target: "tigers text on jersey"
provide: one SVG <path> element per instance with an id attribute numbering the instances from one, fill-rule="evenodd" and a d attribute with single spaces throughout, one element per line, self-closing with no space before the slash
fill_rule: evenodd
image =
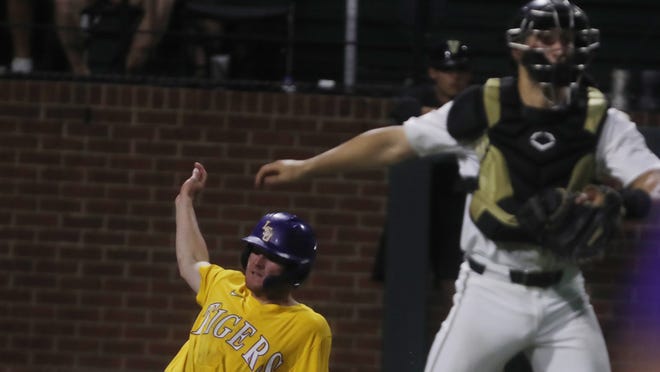
<path id="1" fill-rule="evenodd" d="M 283 306 L 272 304 L 263 304 L 253 297 L 245 285 L 245 278 L 242 272 L 222 268 L 216 265 L 200 266 L 201 284 L 196 300 L 202 308 L 192 327 L 189 338 L 165 370 L 166 372 L 183 371 L 265 372 L 278 371 L 295 372 L 328 371 L 328 363 L 331 346 L 331 332 L 326 320 L 320 315 L 304 304 L 289 306 Z"/>

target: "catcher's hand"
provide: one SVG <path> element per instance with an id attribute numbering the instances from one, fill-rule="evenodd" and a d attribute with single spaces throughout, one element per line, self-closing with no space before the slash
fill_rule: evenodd
<path id="1" fill-rule="evenodd" d="M 295 182 L 303 178 L 302 172 L 304 161 L 286 159 L 288 160 L 279 160 L 263 165 L 258 171 L 255 177 L 255 186 L 260 187 L 264 185 L 272 185 Z"/>
<path id="2" fill-rule="evenodd" d="M 519 211 L 516 216 L 520 226 L 546 250 L 550 251 L 560 258 L 579 263 L 602 257 L 608 247 L 613 244 L 614 238 L 620 231 L 623 212 L 621 195 L 612 188 L 605 186 L 588 185 L 582 192 L 572 192 L 559 188 L 546 189 L 528 200 Z"/>

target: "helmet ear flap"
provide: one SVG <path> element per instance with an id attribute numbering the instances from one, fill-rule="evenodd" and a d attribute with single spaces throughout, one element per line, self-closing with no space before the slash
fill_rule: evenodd
<path id="1" fill-rule="evenodd" d="M 294 288 L 297 288 L 306 280 L 310 273 L 313 260 L 306 263 L 301 264 L 293 262 L 286 262 L 281 264 L 284 265 L 284 270 L 282 274 L 277 276 L 269 276 L 264 279 L 264 288 L 277 289 L 286 286 L 290 286 Z M 246 269 L 249 256 L 253 251 L 253 247 L 249 244 L 247 244 L 240 257 L 241 264 L 244 270 Z"/>
<path id="2" fill-rule="evenodd" d="M 291 283 L 295 289 L 302 284 L 302 282 L 306 280 L 309 275 L 311 271 L 312 261 L 307 263 L 298 265 L 294 268 L 291 269 Z"/>
<path id="3" fill-rule="evenodd" d="M 264 288 L 275 289 L 285 286 L 288 287 L 298 288 L 307 277 L 310 271 L 310 265 L 306 264 L 300 265 L 290 265 L 286 267 L 282 274 L 275 276 L 269 276 L 264 279 Z"/>

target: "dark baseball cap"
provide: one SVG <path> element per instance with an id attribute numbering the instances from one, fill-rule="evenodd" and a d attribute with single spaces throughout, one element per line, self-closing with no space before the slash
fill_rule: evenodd
<path id="1" fill-rule="evenodd" d="M 459 40 L 453 39 L 448 39 L 430 47 L 428 58 L 429 62 L 429 66 L 438 70 L 443 70 L 447 71 L 452 70 L 468 70 L 470 67 L 470 59 L 468 46 Z"/>

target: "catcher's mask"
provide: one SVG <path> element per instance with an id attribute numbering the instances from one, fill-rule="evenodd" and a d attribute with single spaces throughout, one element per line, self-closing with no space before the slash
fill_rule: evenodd
<path id="1" fill-rule="evenodd" d="M 266 290 L 285 285 L 297 288 L 308 276 L 315 258 L 317 245 L 314 233 L 308 224 L 295 215 L 283 212 L 265 214 L 253 229 L 250 235 L 242 238 L 247 244 L 240 261 L 245 270 L 249 256 L 252 251 L 265 255 L 273 261 L 283 265 L 285 269 L 282 275 L 276 276 L 270 276 L 264 279 L 263 285 Z"/>
<path id="2" fill-rule="evenodd" d="M 580 8 L 566 0 L 532 0 L 521 8 L 514 20 L 513 27 L 507 30 L 506 36 L 509 47 L 523 51 L 521 62 L 529 74 L 531 78 L 539 83 L 550 100 L 554 102 L 557 96 L 557 91 L 562 88 L 576 88 L 599 46 L 599 29 L 590 28 L 588 17 Z M 529 36 L 536 36 L 541 40 L 554 39 L 560 41 L 566 49 L 566 56 L 554 63 L 550 62 L 546 56 L 546 48 L 534 48 L 526 43 Z"/>

